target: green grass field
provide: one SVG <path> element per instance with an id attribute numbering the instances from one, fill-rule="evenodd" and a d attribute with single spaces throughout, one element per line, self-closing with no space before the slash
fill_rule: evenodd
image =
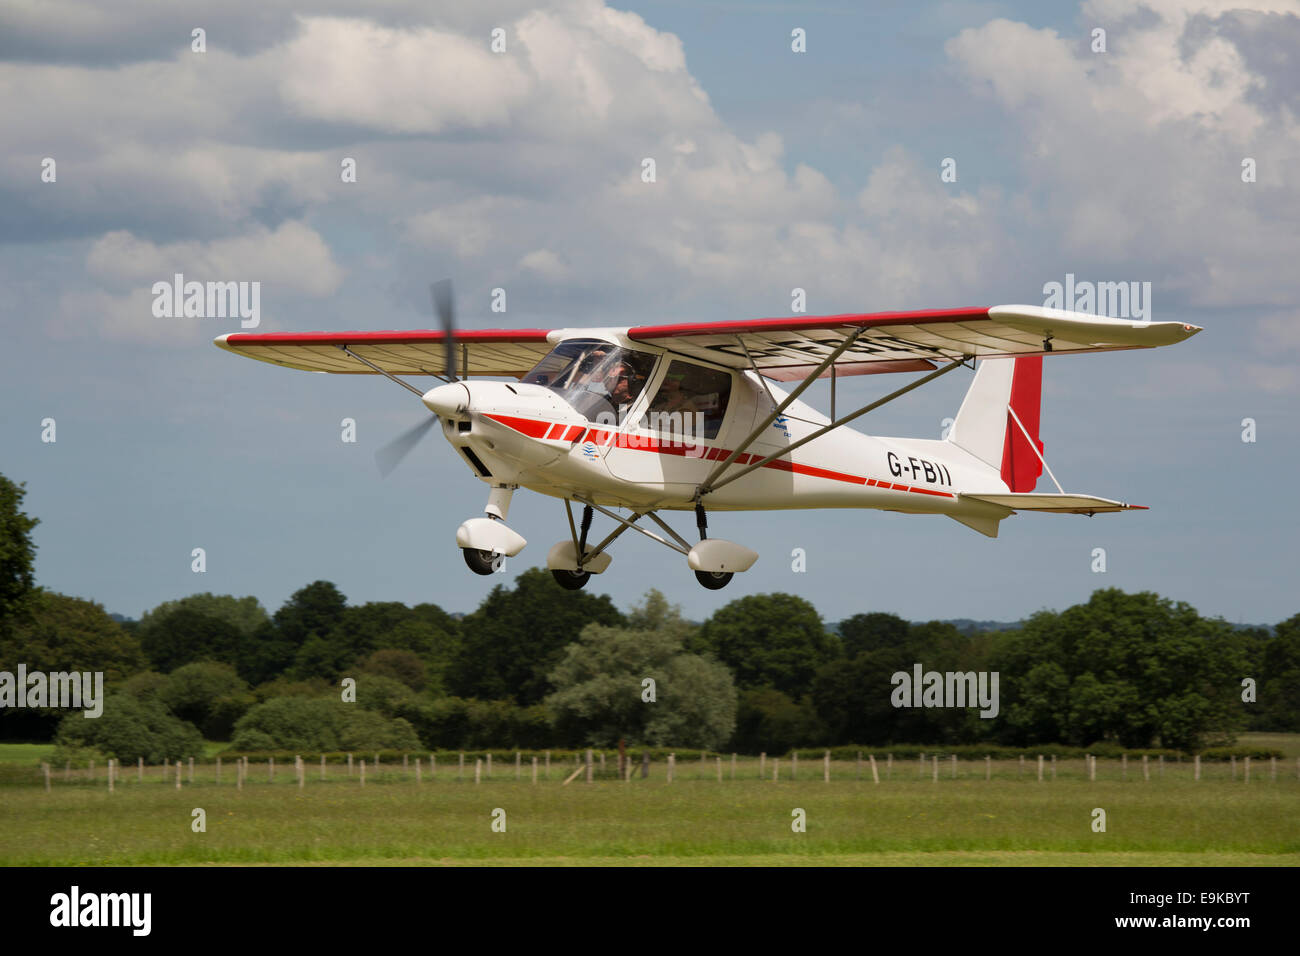
<path id="1" fill-rule="evenodd" d="M 272 784 L 265 764 L 252 764 L 243 789 L 236 789 L 234 767 L 226 762 L 219 785 L 212 765 L 198 765 L 194 785 L 183 775 L 182 790 L 153 766 L 138 783 L 136 767 L 126 767 L 110 795 L 102 766 L 95 774 L 55 769 L 48 795 L 27 751 L 0 787 L 0 863 L 8 865 L 208 864 L 473 865 L 1300 865 L 1300 784 L 1294 759 L 1279 761 L 1276 780 L 1267 761 L 1255 763 L 1249 784 L 1226 765 L 1206 764 L 1198 782 L 1189 763 L 1149 765 L 1150 780 L 1133 760 L 1123 781 L 1119 761 L 1098 761 L 1098 780 L 1089 782 L 1083 760 L 1059 761 L 1055 778 L 1038 781 L 1034 762 L 994 761 L 989 781 L 983 760 L 960 763 L 955 780 L 946 761 L 934 781 L 932 764 L 898 760 L 877 786 L 851 762 L 833 765 L 831 783 L 823 782 L 821 762 L 801 762 L 795 781 L 785 760 L 779 781 L 758 780 L 758 760 L 740 760 L 735 781 L 727 761 L 719 783 L 715 764 L 682 761 L 670 785 L 659 762 L 647 780 L 560 783 L 575 765 L 552 767 L 550 780 L 515 780 L 513 766 L 497 766 L 493 779 L 475 785 L 471 768 L 462 781 L 441 763 L 434 782 L 389 766 L 364 784 L 333 764 L 324 783 L 311 763 L 301 790 L 291 768 L 279 764 Z M 794 808 L 806 810 L 807 832 L 791 832 Z M 192 832 L 192 809 L 205 809 L 207 832 Z M 1092 810 L 1106 810 L 1107 832 L 1092 832 Z M 493 810 L 505 810 L 506 832 L 493 832 Z M 16 755 L 0 747 L 0 759 Z"/>

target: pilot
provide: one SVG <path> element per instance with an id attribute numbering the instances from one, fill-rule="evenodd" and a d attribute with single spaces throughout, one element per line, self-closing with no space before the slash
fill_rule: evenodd
<path id="1" fill-rule="evenodd" d="M 611 403 L 617 408 L 631 403 L 633 399 L 632 386 L 632 371 L 626 363 L 620 362 L 615 364 L 605 378 L 603 384 Z"/>

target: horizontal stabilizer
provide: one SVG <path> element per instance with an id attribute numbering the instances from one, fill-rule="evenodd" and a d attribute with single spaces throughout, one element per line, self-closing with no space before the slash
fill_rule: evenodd
<path id="1" fill-rule="evenodd" d="M 1035 511 L 1091 515 L 1099 513 L 1133 510 L 1147 510 L 1147 506 L 1133 505 L 1089 495 L 1037 493 L 961 494 L 960 498 L 1021 511 Z"/>

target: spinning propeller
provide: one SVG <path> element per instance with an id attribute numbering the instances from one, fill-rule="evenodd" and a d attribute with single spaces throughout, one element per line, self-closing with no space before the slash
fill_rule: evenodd
<path id="1" fill-rule="evenodd" d="M 445 347 L 445 376 L 448 382 L 459 381 L 457 374 L 454 310 L 452 287 L 450 279 L 443 279 L 431 284 L 432 304 L 444 335 Z M 437 416 L 432 416 L 410 428 L 376 452 L 375 459 L 382 477 L 387 478 L 438 421 Z"/>

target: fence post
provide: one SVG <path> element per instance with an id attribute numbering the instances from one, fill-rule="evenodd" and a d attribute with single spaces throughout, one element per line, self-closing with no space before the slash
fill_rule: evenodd
<path id="1" fill-rule="evenodd" d="M 766 752 L 760 752 L 760 768 L 759 775 L 760 781 L 766 777 L 765 770 Z M 1298 762 L 1298 775 L 1300 775 L 1300 762 Z"/>
<path id="2" fill-rule="evenodd" d="M 1019 755 L 1018 770 L 1018 778 L 1023 776 L 1025 760 L 1025 756 L 1022 754 Z"/>
<path id="3" fill-rule="evenodd" d="M 872 753 L 869 757 L 872 774 L 873 782 L 878 785 L 880 781 L 876 761 Z"/>
<path id="4" fill-rule="evenodd" d="M 50 773 L 50 766 L 46 761 L 41 763 L 44 781 L 44 788 L 47 794 L 51 792 Z"/>
<path id="5" fill-rule="evenodd" d="M 436 779 L 436 754 L 430 754 L 431 767 L 430 772 L 431 782 Z"/>
<path id="6" fill-rule="evenodd" d="M 475 758 L 475 766 L 474 781 L 477 786 L 480 782 L 483 763 L 481 758 Z"/>
<path id="7" fill-rule="evenodd" d="M 723 780 L 723 773 L 721 755 L 715 756 L 716 764 L 717 781 L 721 783 Z"/>
<path id="8" fill-rule="evenodd" d="M 830 783 L 830 750 L 825 750 L 823 759 L 824 769 L 824 783 Z"/>
<path id="9" fill-rule="evenodd" d="M 667 782 L 670 783 L 673 781 L 673 774 L 675 762 L 675 754 L 670 753 L 668 756 L 667 765 Z"/>
<path id="10" fill-rule="evenodd" d="M 216 782 L 219 786 L 221 780 L 222 760 L 219 754 L 216 758 Z"/>
<path id="11" fill-rule="evenodd" d="M 932 781 L 937 783 L 938 777 L 938 758 L 936 753 L 932 757 L 932 766 L 933 774 Z"/>
<path id="12" fill-rule="evenodd" d="M 1142 757 L 1143 775 L 1144 781 L 1149 782 L 1149 764 L 1148 755 L 1144 753 Z"/>
<path id="13" fill-rule="evenodd" d="M 112 794 L 114 791 L 114 778 L 113 774 L 114 758 L 108 758 L 107 770 L 108 790 Z"/>
<path id="14" fill-rule="evenodd" d="M 779 758 L 774 758 L 773 763 L 773 776 L 772 778 L 773 782 L 778 782 L 779 778 L 779 770 L 780 762 Z"/>
<path id="15" fill-rule="evenodd" d="M 242 790 L 243 784 L 243 765 L 242 758 L 237 758 L 236 772 L 237 782 L 237 790 Z"/>
<path id="16" fill-rule="evenodd" d="M 585 777 L 587 783 L 593 783 L 593 751 L 589 747 L 585 752 L 585 768 L 586 772 Z"/>
<path id="17" fill-rule="evenodd" d="M 348 776 L 351 777 L 353 773 L 353 755 L 350 751 L 347 755 Z"/>
<path id="18" fill-rule="evenodd" d="M 918 776 L 923 778 L 925 769 L 925 755 L 923 751 L 919 756 L 918 771 Z"/>
<path id="19" fill-rule="evenodd" d="M 650 759 L 648 751 L 643 751 L 643 756 L 641 774 L 642 779 L 648 779 L 650 764 Z"/>
<path id="20" fill-rule="evenodd" d="M 1126 752 L 1122 754 L 1121 762 L 1122 780 L 1126 781 L 1127 777 L 1127 754 Z"/>
<path id="21" fill-rule="evenodd" d="M 1164 755 L 1160 754 L 1158 757 L 1158 775 L 1162 780 L 1164 771 Z"/>
<path id="22" fill-rule="evenodd" d="M 464 753 L 462 750 L 459 754 L 458 771 L 457 780 L 459 781 L 463 779 L 464 765 Z"/>
<path id="23" fill-rule="evenodd" d="M 957 766 L 958 760 L 957 755 L 954 753 L 950 755 L 951 761 L 951 775 L 953 779 L 957 779 Z"/>
<path id="24" fill-rule="evenodd" d="M 1250 781 L 1250 776 L 1251 758 L 1248 754 L 1244 759 L 1244 783 L 1248 784 Z"/>
<path id="25" fill-rule="evenodd" d="M 1195 754 L 1194 757 L 1194 781 L 1199 781 L 1201 776 L 1201 758 L 1199 754 Z"/>
<path id="26" fill-rule="evenodd" d="M 1056 754 L 1051 754 L 1051 780 L 1054 782 L 1056 779 L 1056 772 L 1057 758 Z"/>
<path id="27" fill-rule="evenodd" d="M 188 759 L 188 778 L 191 785 L 194 783 L 194 759 L 192 755 Z"/>
<path id="28" fill-rule="evenodd" d="M 1044 770 L 1044 756 L 1041 754 L 1037 754 L 1037 779 L 1039 783 L 1043 782 L 1044 776 L 1043 772 Z"/>
<path id="29" fill-rule="evenodd" d="M 892 773 L 893 757 L 892 752 L 887 754 L 886 779 L 892 779 Z"/>
<path id="30" fill-rule="evenodd" d="M 360 786 L 364 787 L 365 781 L 365 777 L 366 763 L 363 757 L 359 762 L 359 774 Z"/>
<path id="31" fill-rule="evenodd" d="M 792 768 L 791 779 L 793 780 L 797 778 L 797 769 L 798 753 L 796 748 L 792 753 Z"/>
<path id="32" fill-rule="evenodd" d="M 297 776 L 298 786 L 301 791 L 305 785 L 305 764 L 300 755 L 295 755 L 295 769 Z"/>
<path id="33" fill-rule="evenodd" d="M 986 781 L 991 781 L 991 755 L 986 755 L 985 759 L 986 765 Z"/>
<path id="34" fill-rule="evenodd" d="M 403 776 L 405 777 L 409 770 L 408 755 L 405 753 L 403 753 L 402 760 L 402 764 Z"/>
<path id="35" fill-rule="evenodd" d="M 531 761 L 531 781 L 533 785 L 536 785 L 538 777 L 538 758 L 534 755 Z"/>
<path id="36" fill-rule="evenodd" d="M 274 757 L 268 757 L 268 782 L 273 782 L 274 776 Z M 179 772 L 179 760 L 178 762 L 178 774 Z"/>
<path id="37" fill-rule="evenodd" d="M 489 750 L 486 755 L 486 777 L 491 780 L 492 766 L 492 754 Z"/>
<path id="38" fill-rule="evenodd" d="M 179 758 L 176 762 L 176 773 L 175 786 L 178 790 L 182 788 L 182 764 Z"/>
<path id="39" fill-rule="evenodd" d="M 736 776 L 737 762 L 737 754 L 733 751 L 731 758 L 730 779 L 734 781 Z"/>
<path id="40" fill-rule="evenodd" d="M 1277 762 L 1275 756 L 1270 756 L 1270 781 L 1276 781 L 1277 777 Z"/>
<path id="41" fill-rule="evenodd" d="M 521 780 L 521 753 L 516 750 L 515 768 L 516 772 L 515 777 L 517 781 Z"/>
<path id="42" fill-rule="evenodd" d="M 422 777 L 423 759 L 417 756 L 415 763 L 415 773 L 417 786 L 422 785 Z"/>
<path id="43" fill-rule="evenodd" d="M 326 756 L 323 752 L 320 757 L 320 780 L 323 781 L 326 779 Z"/>
<path id="44" fill-rule="evenodd" d="M 137 761 L 138 779 L 138 783 L 143 783 L 143 757 L 139 756 Z M 219 781 L 219 775 L 220 759 L 218 756 L 218 783 Z"/>
<path id="45" fill-rule="evenodd" d="M 1230 754 L 1231 772 L 1232 779 L 1235 783 L 1237 777 L 1236 758 L 1235 754 L 1231 755 Z"/>

